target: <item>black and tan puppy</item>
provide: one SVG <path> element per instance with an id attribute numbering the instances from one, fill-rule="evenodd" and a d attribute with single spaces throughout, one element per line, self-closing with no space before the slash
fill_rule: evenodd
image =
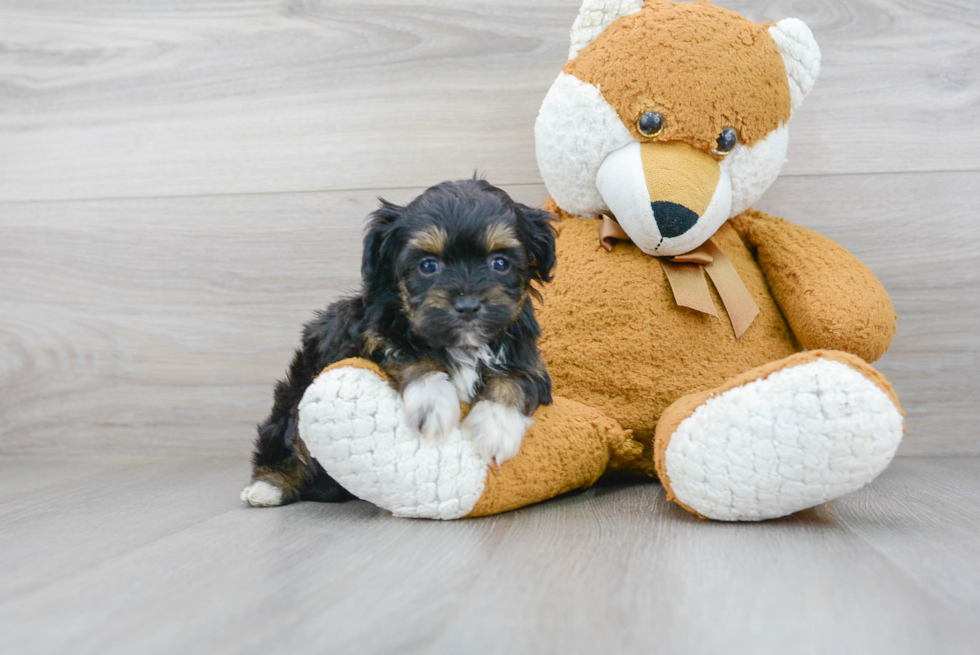
<path id="1" fill-rule="evenodd" d="M 394 380 L 402 393 L 408 418 L 427 439 L 438 440 L 456 428 L 460 418 L 460 400 L 474 405 L 461 427 L 485 460 L 499 464 L 516 455 L 535 408 L 551 402 L 551 382 L 537 348 L 539 329 L 530 298 L 538 293 L 534 285 L 549 281 L 554 260 L 555 233 L 551 214 L 516 203 L 503 191 L 480 179 L 439 183 L 402 208 L 384 201 L 371 217 L 364 241 L 361 292 L 332 304 L 303 329 L 303 347 L 296 351 L 286 379 L 277 385 L 271 415 L 259 426 L 253 459 L 252 483 L 243 490 L 241 498 L 250 505 L 278 505 L 298 500 L 339 501 L 351 498 L 309 455 L 297 435 L 297 406 L 304 392 L 325 366 L 348 357 L 363 357 L 378 363 Z"/>

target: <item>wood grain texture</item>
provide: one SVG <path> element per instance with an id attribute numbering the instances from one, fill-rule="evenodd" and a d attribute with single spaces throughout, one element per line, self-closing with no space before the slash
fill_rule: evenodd
<path id="1" fill-rule="evenodd" d="M 48 489 L 18 490 L 0 475 L 0 515 L 11 528 L 0 531 L 0 629 L 4 652 L 56 653 L 478 653 L 770 653 L 957 654 L 970 652 L 980 634 L 980 458 L 906 458 L 895 463 L 872 486 L 825 507 L 757 525 L 704 522 L 666 502 L 660 486 L 601 487 L 500 516 L 446 523 L 398 519 L 363 502 L 335 505 L 303 503 L 277 509 L 250 509 L 236 503 L 245 472 L 240 459 L 38 458 L 0 457 L 0 472 L 29 467 L 41 476 L 58 475 L 67 460 L 88 475 Z"/>
<path id="2" fill-rule="evenodd" d="M 271 386 L 284 371 L 302 323 L 337 295 L 357 286 L 361 225 L 380 195 L 405 203 L 422 189 L 188 198 L 6 204 L 0 216 L 0 391 L 0 451 L 27 453 L 85 452 L 94 449 L 122 452 L 244 452 L 271 402 Z M 781 178 L 758 206 L 835 238 L 869 265 L 893 295 L 900 326 L 892 348 L 877 365 L 895 383 L 909 417 L 903 453 L 980 453 L 976 421 L 980 397 L 980 332 L 980 225 L 971 212 L 980 204 L 980 172 Z M 508 187 L 514 198 L 539 205 L 547 192 L 539 185 Z"/>
<path id="3" fill-rule="evenodd" d="M 313 311 L 356 284 L 360 228 L 378 193 L 401 203 L 440 178 L 465 176 L 478 166 L 524 201 L 538 205 L 545 197 L 534 166 L 531 127 L 538 104 L 560 64 L 577 2 L 485 3 L 284 3 L 261 0 L 206 3 L 96 2 L 77 10 L 57 1 L 6 1 L 0 13 L 0 202 L 0 280 L 0 452 L 244 452 L 295 343 L 299 327 Z M 823 78 L 796 118 L 787 171 L 758 206 L 834 237 L 871 265 L 893 295 L 900 320 L 900 334 L 880 366 L 897 386 L 910 417 L 904 453 L 980 453 L 977 429 L 980 298 L 980 234 L 973 213 L 980 202 L 978 151 L 963 146 L 974 139 L 979 24 L 969 2 L 818 1 L 727 4 L 758 20 L 798 14 L 811 24 L 824 48 Z"/>
<path id="4" fill-rule="evenodd" d="M 228 2 L 171 2 L 100 0 L 76 7 L 61 0 L 5 0 L 0 13 L 0 201 L 416 187 L 483 169 L 498 183 L 539 183 L 531 128 L 541 99 L 566 58 L 568 33 L 580 1 L 462 2 L 232 0 Z M 727 0 L 721 4 L 761 21 L 796 15 L 810 24 L 823 50 L 822 78 L 795 119 L 787 175 L 953 170 L 976 170 L 980 125 L 976 120 L 980 83 L 980 22 L 973 0 L 812 0 L 808 2 Z"/>
<path id="5" fill-rule="evenodd" d="M 118 452 L 245 451 L 270 407 L 272 383 L 283 375 L 303 324 L 336 297 L 358 286 L 362 224 L 377 204 L 374 191 L 194 198 L 11 204 L 0 209 L 0 403 L 0 451 L 52 453 L 110 449 Z M 514 197 L 538 204 L 545 198 L 541 187 L 511 187 Z M 421 190 L 380 191 L 394 202 L 406 202 Z"/>
<path id="6" fill-rule="evenodd" d="M 980 506 L 980 487 L 974 481 L 979 473 L 976 462 L 935 457 L 895 463 L 896 470 L 861 493 L 850 495 L 818 511 L 832 516 L 911 577 L 933 598 L 949 609 L 974 618 L 980 616 L 980 554 L 975 546 L 980 542 L 980 527 L 975 519 L 975 509 Z"/>
<path id="7" fill-rule="evenodd" d="M 78 571 L 106 561 L 207 520 L 219 513 L 239 506 L 237 495 L 229 491 L 249 476 L 246 458 L 225 460 L 218 464 L 203 458 L 171 458 L 163 462 L 144 456 L 114 456 L 101 458 L 48 457 L 44 458 L 0 457 L 0 526 L 0 568 L 4 570 L 0 591 L 0 603 L 17 598 Z"/>

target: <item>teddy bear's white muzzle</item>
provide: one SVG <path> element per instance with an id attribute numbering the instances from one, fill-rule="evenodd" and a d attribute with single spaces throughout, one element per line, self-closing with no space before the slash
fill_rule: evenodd
<path id="1" fill-rule="evenodd" d="M 596 182 L 600 195 L 630 239 L 645 253 L 656 256 L 673 256 L 688 252 L 705 243 L 728 218 L 732 205 L 732 185 L 728 173 L 709 156 L 685 145 L 634 142 L 609 154 L 598 169 Z"/>

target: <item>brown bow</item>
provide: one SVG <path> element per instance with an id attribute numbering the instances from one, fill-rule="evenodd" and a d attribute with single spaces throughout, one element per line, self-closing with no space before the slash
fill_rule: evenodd
<path id="1" fill-rule="evenodd" d="M 677 305 L 718 317 L 711 295 L 702 271 L 706 272 L 714 285 L 730 318 L 736 339 L 740 337 L 750 326 L 760 311 L 751 294 L 745 286 L 732 263 L 715 243 L 710 239 L 699 247 L 685 254 L 672 257 L 657 257 L 666 275 Z M 617 241 L 630 241 L 629 237 L 617 222 L 607 215 L 603 215 L 599 231 L 600 245 L 609 252 Z"/>

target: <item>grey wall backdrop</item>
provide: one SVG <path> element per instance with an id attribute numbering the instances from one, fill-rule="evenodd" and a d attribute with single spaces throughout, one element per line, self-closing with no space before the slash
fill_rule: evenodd
<path id="1" fill-rule="evenodd" d="M 0 7 L 0 414 L 0 453 L 204 452 L 244 454 L 297 340 L 299 326 L 312 312 L 357 283 L 361 225 L 379 195 L 400 203 L 444 178 L 468 177 L 476 168 L 524 202 L 543 203 L 546 195 L 535 166 L 532 127 L 539 102 L 563 63 L 578 0 L 305 2 L 255 0 L 218 2 L 4 0 Z M 974 0 L 722 0 L 721 4 L 759 21 L 797 15 L 810 25 L 823 49 L 823 71 L 815 89 L 793 120 L 789 162 L 759 207 L 825 233 L 867 261 L 891 292 L 899 315 L 899 333 L 879 367 L 896 384 L 909 416 L 904 454 L 980 453 L 977 419 L 980 402 L 980 216 L 980 9 Z"/>

